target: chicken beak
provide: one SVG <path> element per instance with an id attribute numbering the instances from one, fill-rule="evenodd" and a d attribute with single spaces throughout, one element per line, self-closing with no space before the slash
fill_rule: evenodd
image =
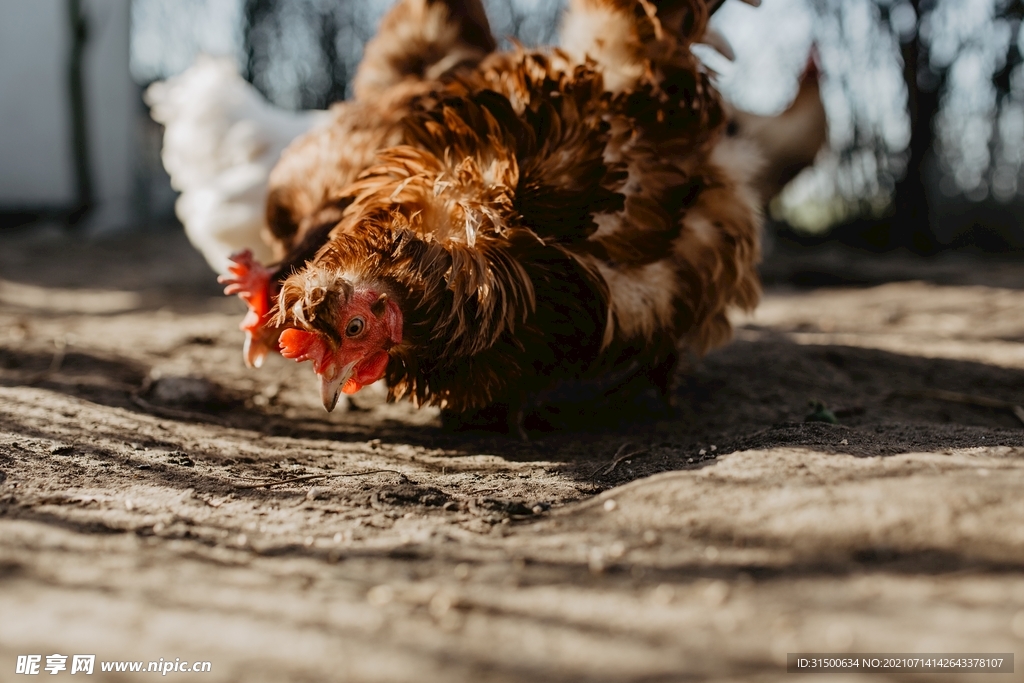
<path id="1" fill-rule="evenodd" d="M 355 363 L 351 363 L 343 368 L 341 372 L 339 372 L 332 377 L 332 373 L 328 372 L 320 375 L 321 385 L 321 397 L 324 407 L 328 412 L 332 412 L 336 406 L 342 389 L 353 374 Z"/>

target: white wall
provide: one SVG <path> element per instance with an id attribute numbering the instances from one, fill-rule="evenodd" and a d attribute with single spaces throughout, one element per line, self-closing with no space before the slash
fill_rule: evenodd
<path id="1" fill-rule="evenodd" d="M 71 143 L 70 109 L 67 96 L 69 36 L 67 0 L 0 0 L 0 210 L 67 206 L 76 201 Z M 137 136 L 136 123 L 141 107 L 139 90 L 128 73 L 130 0 L 82 0 L 89 28 L 83 67 L 88 141 L 96 206 L 89 223 L 100 229 L 126 225 L 132 221 Z"/>
<path id="2" fill-rule="evenodd" d="M 0 0 L 0 207 L 19 208 L 73 203 L 75 193 L 70 140 L 70 112 L 67 99 L 67 58 L 69 45 L 65 2 L 61 0 Z"/>

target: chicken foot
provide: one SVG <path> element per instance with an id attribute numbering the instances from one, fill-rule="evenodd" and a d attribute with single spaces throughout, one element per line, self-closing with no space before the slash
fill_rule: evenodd
<path id="1" fill-rule="evenodd" d="M 271 284 L 274 273 L 255 260 L 250 249 L 246 249 L 232 255 L 229 260 L 233 263 L 229 268 L 230 275 L 218 276 L 218 282 L 225 285 L 224 295 L 238 295 L 250 309 L 240 325 L 240 329 L 246 333 L 243 355 L 246 363 L 249 367 L 260 367 L 268 353 L 276 348 L 276 333 L 270 334 L 269 318 L 268 314 L 271 308 Z"/>

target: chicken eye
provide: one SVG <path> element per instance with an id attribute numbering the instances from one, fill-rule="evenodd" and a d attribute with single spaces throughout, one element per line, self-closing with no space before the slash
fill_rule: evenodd
<path id="1" fill-rule="evenodd" d="M 345 331 L 346 336 L 351 337 L 356 337 L 364 331 L 365 323 L 361 317 L 355 317 L 349 321 Z"/>

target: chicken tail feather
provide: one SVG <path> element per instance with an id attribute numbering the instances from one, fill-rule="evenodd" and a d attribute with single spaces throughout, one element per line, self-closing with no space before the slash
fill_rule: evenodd
<path id="1" fill-rule="evenodd" d="M 407 78 L 433 80 L 461 65 L 474 64 L 495 49 L 496 45 L 481 0 L 401 0 L 383 19 L 377 35 L 366 44 L 363 60 L 355 77 L 353 87 L 357 99 L 369 99 Z"/>

